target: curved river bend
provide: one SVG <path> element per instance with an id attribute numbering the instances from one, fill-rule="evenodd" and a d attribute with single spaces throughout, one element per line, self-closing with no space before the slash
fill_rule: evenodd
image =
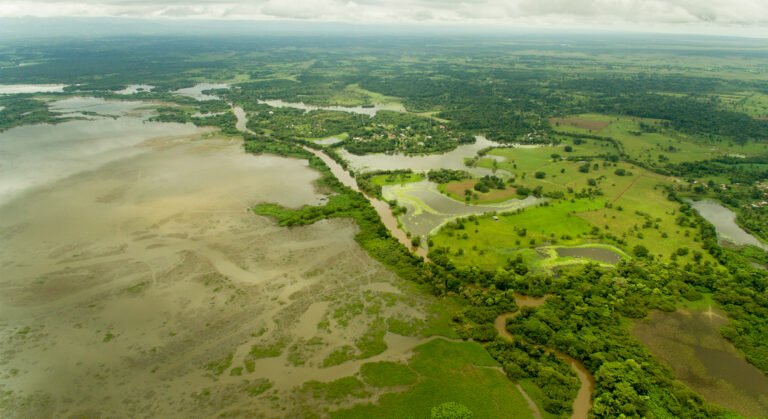
<path id="1" fill-rule="evenodd" d="M 546 348 L 552 351 L 560 359 L 569 365 L 579 378 L 580 383 L 580 387 L 572 406 L 572 419 L 586 419 L 591 408 L 592 404 L 591 399 L 595 381 L 591 374 L 581 362 L 559 351 Z M 513 341 L 514 337 L 506 328 L 507 320 L 515 317 L 521 313 L 519 311 L 500 314 L 495 321 L 495 327 L 499 335 L 506 340 Z M 543 305 L 546 301 L 546 297 L 535 298 L 516 294 L 515 301 L 518 307 L 537 307 Z"/>

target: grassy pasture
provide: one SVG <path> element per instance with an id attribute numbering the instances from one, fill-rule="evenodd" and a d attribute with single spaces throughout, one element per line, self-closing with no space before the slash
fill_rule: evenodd
<path id="1" fill-rule="evenodd" d="M 470 201 L 473 204 L 490 204 L 503 202 L 517 197 L 517 188 L 511 187 L 504 189 L 494 189 L 484 193 L 473 189 L 478 180 L 476 179 L 457 181 L 441 184 L 437 187 L 441 192 L 458 201 L 466 202 L 465 190 L 472 190 L 472 197 Z"/>
<path id="2" fill-rule="evenodd" d="M 382 395 L 377 403 L 356 406 L 350 409 L 332 412 L 331 416 L 335 418 L 424 418 L 429 417 L 432 407 L 448 402 L 455 402 L 467 406 L 473 413 L 473 417 L 484 418 L 503 417 L 527 418 L 532 416 L 523 397 L 516 389 L 513 382 L 497 369 L 498 365 L 478 342 L 450 342 L 440 339 L 435 339 L 416 348 L 414 356 L 407 366 L 418 375 L 418 381 L 404 392 L 394 392 Z M 409 376 L 402 367 L 396 367 L 399 375 Z M 365 367 L 364 377 L 371 377 L 370 367 Z M 375 381 L 379 379 L 377 370 Z M 398 383 L 407 381 L 397 379 Z M 390 382 L 389 378 L 383 381 Z"/>
<path id="3" fill-rule="evenodd" d="M 647 119 L 624 116 L 616 116 L 596 114 L 584 114 L 563 118 L 557 118 L 550 121 L 556 130 L 571 133 L 597 135 L 614 138 L 621 143 L 625 153 L 634 160 L 656 165 L 668 162 L 675 163 L 704 160 L 723 155 L 734 154 L 752 155 L 765 152 L 766 148 L 764 144 L 749 143 L 741 145 L 726 141 L 718 141 L 695 138 L 661 126 L 660 121 L 651 119 Z M 659 132 L 642 132 L 640 122 L 656 128 Z M 599 129 L 588 128 L 603 126 Z"/>
<path id="4" fill-rule="evenodd" d="M 661 185 L 673 183 L 672 179 L 623 162 L 605 164 L 597 160 L 590 162 L 589 172 L 583 173 L 577 169 L 585 163 L 577 161 L 554 161 L 548 155 L 553 147 L 527 149 L 509 148 L 491 150 L 488 154 L 505 158 L 494 162 L 497 168 L 510 171 L 519 175 L 516 183 L 530 187 L 542 186 L 545 191 L 560 191 L 566 193 L 566 199 L 552 201 L 550 205 L 529 208 L 521 212 L 500 215 L 498 221 L 489 216 L 480 217 L 476 223 L 468 222 L 462 230 L 444 228 L 433 237 L 434 246 L 450 248 L 452 261 L 463 266 L 477 265 L 489 269 L 505 266 L 509 258 L 519 255 L 534 266 L 545 267 L 584 260 L 571 260 L 553 255 L 550 246 L 580 246 L 593 243 L 615 246 L 623 253 L 631 255 L 634 247 L 640 245 L 650 249 L 651 253 L 669 261 L 678 250 L 688 248 L 688 253 L 675 256 L 680 264 L 692 260 L 694 251 L 703 252 L 694 228 L 677 226 L 678 204 L 668 200 Z M 568 188 L 576 193 L 589 187 L 588 179 L 594 179 L 593 189 L 599 188 L 602 194 L 591 198 L 569 199 Z M 538 179 L 530 174 L 537 171 L 546 172 L 545 179 Z M 479 160 L 478 165 L 488 167 L 493 160 L 488 158 Z M 623 169 L 628 175 L 620 176 L 615 174 L 617 169 Z"/>

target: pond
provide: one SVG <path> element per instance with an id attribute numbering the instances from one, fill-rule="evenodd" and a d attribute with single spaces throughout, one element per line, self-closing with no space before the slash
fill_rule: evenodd
<path id="1" fill-rule="evenodd" d="M 700 215 L 714 226 L 721 241 L 729 242 L 738 245 L 752 245 L 768 250 L 768 246 L 749 233 L 742 229 L 736 222 L 736 214 L 728 208 L 716 201 L 712 200 L 701 200 L 699 201 L 688 201 L 694 209 L 698 211 Z"/>
<path id="2" fill-rule="evenodd" d="M 584 258 L 593 260 L 604 263 L 615 264 L 622 260 L 621 255 L 612 250 L 600 247 L 557 247 L 556 251 L 559 257 L 565 257 Z"/>
<path id="3" fill-rule="evenodd" d="M 707 311 L 652 312 L 648 318 L 636 322 L 632 331 L 633 335 L 646 345 L 651 352 L 671 369 L 678 378 L 710 402 L 718 404 L 750 417 L 768 417 L 768 376 L 746 361 L 739 351 L 719 333 L 719 329 L 729 322 L 723 313 L 710 307 Z"/>

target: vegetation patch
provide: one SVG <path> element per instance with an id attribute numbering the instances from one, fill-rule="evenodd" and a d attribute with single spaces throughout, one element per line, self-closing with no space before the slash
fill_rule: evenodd
<path id="1" fill-rule="evenodd" d="M 412 384 L 416 382 L 418 378 L 417 374 L 406 365 L 390 362 L 378 362 L 376 363 L 367 363 L 362 365 L 360 372 L 365 382 L 370 385 L 376 387 L 383 387 L 404 386 Z"/>

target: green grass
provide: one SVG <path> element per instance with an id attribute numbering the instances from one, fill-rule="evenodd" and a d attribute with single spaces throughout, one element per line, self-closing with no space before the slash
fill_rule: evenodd
<path id="1" fill-rule="evenodd" d="M 619 177 L 613 174 L 618 168 L 633 173 L 640 170 L 633 165 L 625 163 L 606 163 L 600 159 L 589 162 L 590 168 L 588 172 L 582 172 L 579 168 L 586 163 L 578 156 L 578 148 L 575 149 L 576 156 L 564 152 L 562 146 L 548 146 L 534 149 L 504 148 L 491 150 L 488 154 L 493 156 L 502 157 L 504 161 L 498 161 L 488 157 L 480 159 L 476 164 L 480 167 L 491 169 L 500 169 L 514 175 L 516 185 L 521 185 L 531 188 L 542 187 L 544 192 L 553 191 L 559 191 L 564 192 L 571 188 L 576 192 L 588 187 L 588 180 L 603 177 L 610 178 L 610 182 L 602 182 L 601 187 L 608 193 L 615 182 L 617 191 L 626 186 L 632 181 L 630 176 Z M 550 156 L 557 153 L 563 158 L 571 156 L 572 160 L 555 160 Z M 542 180 L 535 177 L 536 172 L 543 172 L 545 176 Z M 597 169 L 592 168 L 598 163 Z M 504 176 L 504 171 L 499 173 Z"/>
<path id="2" fill-rule="evenodd" d="M 339 401 L 348 397 L 359 398 L 366 397 L 370 394 L 365 388 L 364 383 L 355 377 L 345 377 L 326 383 L 315 381 L 309 381 L 304 383 L 302 387 L 302 391 L 309 393 L 314 397 L 318 399 L 323 399 L 327 401 Z"/>
<path id="3" fill-rule="evenodd" d="M 477 225 L 468 221 L 463 230 L 452 230 L 444 228 L 433 237 L 434 246 L 451 248 L 452 253 L 463 249 L 463 256 L 454 256 L 453 261 L 463 266 L 478 266 L 489 269 L 506 265 L 508 259 L 520 253 L 532 263 L 537 263 L 536 251 L 529 249 L 556 240 L 559 245 L 577 245 L 585 243 L 585 239 L 579 236 L 587 235 L 592 229 L 592 225 L 583 219 L 570 213 L 587 211 L 600 208 L 605 204 L 601 201 L 593 201 L 582 199 L 574 202 L 564 201 L 547 206 L 526 209 L 521 212 L 498 215 L 498 222 L 488 216 L 478 218 Z M 462 238 L 465 233 L 468 239 Z"/>
<path id="4" fill-rule="evenodd" d="M 497 370 L 488 367 L 499 366 L 488 354 L 480 344 L 471 342 L 449 342 L 437 339 L 415 348 L 415 354 L 408 366 L 419 375 L 419 380 L 405 392 L 384 394 L 376 404 L 359 405 L 347 410 L 333 412 L 331 416 L 337 418 L 428 418 L 433 407 L 446 402 L 456 402 L 467 406 L 473 413 L 476 418 L 508 417 L 525 418 L 532 416 L 524 399 L 516 389 L 513 383 Z"/>
<path id="5" fill-rule="evenodd" d="M 406 365 L 390 362 L 364 363 L 360 370 L 364 382 L 375 387 L 386 387 L 410 385 L 416 382 L 418 378 L 417 374 Z"/>
<path id="6" fill-rule="evenodd" d="M 559 131 L 582 134 L 588 134 L 614 138 L 622 144 L 625 153 L 634 160 L 656 165 L 666 162 L 675 163 L 704 160 L 723 155 L 734 154 L 754 155 L 766 151 L 765 145 L 751 142 L 744 145 L 740 145 L 726 141 L 716 141 L 697 138 L 662 127 L 657 120 L 625 116 L 618 116 L 595 114 L 582 114 L 573 116 L 580 119 L 607 122 L 607 126 L 603 129 L 593 130 L 562 123 L 554 128 Z M 652 133 L 646 132 L 640 133 L 640 122 L 655 126 L 660 131 Z"/>
<path id="7" fill-rule="evenodd" d="M 554 414 L 548 412 L 544 410 L 543 405 L 544 400 L 545 396 L 541 388 L 538 387 L 532 379 L 525 379 L 518 381 L 521 386 L 529 396 L 536 404 L 539 408 L 539 410 L 542 414 L 542 419 L 555 419 L 561 417 Z"/>
<path id="8" fill-rule="evenodd" d="M 265 378 L 260 378 L 250 382 L 249 381 L 245 387 L 245 391 L 252 397 L 255 397 L 262 394 L 267 391 L 273 387 L 273 383 Z"/>
<path id="9" fill-rule="evenodd" d="M 213 361 L 207 364 L 205 367 L 213 376 L 220 376 L 231 366 L 233 357 L 233 353 L 230 352 L 224 357 L 218 360 Z"/>

